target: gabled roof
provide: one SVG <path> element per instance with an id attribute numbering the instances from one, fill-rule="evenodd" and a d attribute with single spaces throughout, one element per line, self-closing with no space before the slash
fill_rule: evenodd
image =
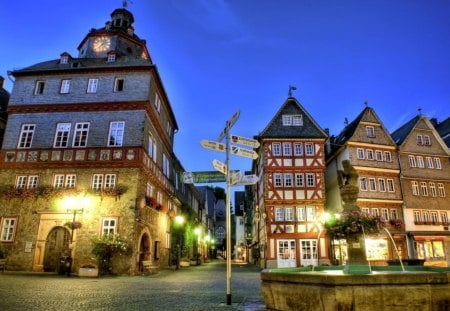
<path id="1" fill-rule="evenodd" d="M 306 110 L 295 98 L 289 97 L 281 107 L 266 127 L 257 137 L 262 138 L 320 138 L 324 139 L 328 136 L 310 115 Z M 282 115 L 302 115 L 303 121 L 303 126 L 283 126 L 282 119 Z"/>
<path id="2" fill-rule="evenodd" d="M 401 145 L 415 126 L 422 116 L 418 115 L 417 115 L 409 121 L 393 132 L 392 131 L 391 136 L 397 145 Z"/>
<path id="3" fill-rule="evenodd" d="M 450 117 L 447 118 L 447 119 L 437 124 L 435 127 L 438 132 L 448 147 L 450 148 Z"/>

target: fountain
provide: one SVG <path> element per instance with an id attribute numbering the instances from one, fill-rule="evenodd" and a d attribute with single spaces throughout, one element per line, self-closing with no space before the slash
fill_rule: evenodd
<path id="1" fill-rule="evenodd" d="M 398 251 L 390 233 L 386 230 L 392 241 L 402 266 L 400 271 L 398 266 L 371 266 L 367 260 L 365 250 L 365 230 L 371 229 L 359 224 L 360 230 L 347 230 L 348 259 L 345 266 L 316 267 L 312 272 L 310 267 L 267 269 L 261 272 L 261 285 L 263 297 L 267 308 L 278 310 L 339 311 L 362 310 L 366 311 L 395 310 L 450 310 L 450 269 L 446 268 L 415 266 L 404 267 Z M 360 214 L 360 209 L 355 203 L 359 189 L 356 185 L 357 175 L 355 170 L 350 166 L 349 162 L 343 161 L 345 182 L 341 189 L 341 196 L 344 203 L 344 212 L 351 217 Z"/>

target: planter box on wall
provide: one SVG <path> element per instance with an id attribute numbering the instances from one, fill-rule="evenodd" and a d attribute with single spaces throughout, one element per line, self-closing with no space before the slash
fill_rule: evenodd
<path id="1" fill-rule="evenodd" d="M 98 277 L 98 269 L 96 268 L 79 268 L 78 275 L 80 277 Z"/>

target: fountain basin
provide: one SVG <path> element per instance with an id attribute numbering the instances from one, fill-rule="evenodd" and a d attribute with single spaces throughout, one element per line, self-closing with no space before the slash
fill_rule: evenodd
<path id="1" fill-rule="evenodd" d="M 262 270 L 261 275 L 263 297 L 267 308 L 278 310 L 302 310 L 333 311 L 338 310 L 342 311 L 353 310 L 375 311 L 386 310 L 419 310 L 423 311 L 432 310 L 450 310 L 450 269 L 423 267 L 409 267 L 406 272 L 395 271 L 395 267 L 373 267 L 374 273 L 363 275 L 350 275 L 342 273 L 342 266 L 339 270 L 334 267 L 316 267 L 317 271 L 308 271 L 302 268 L 290 269 L 278 269 Z"/>

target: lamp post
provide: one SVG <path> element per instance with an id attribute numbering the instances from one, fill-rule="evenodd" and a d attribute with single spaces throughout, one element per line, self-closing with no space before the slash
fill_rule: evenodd
<path id="1" fill-rule="evenodd" d="M 181 241 L 181 236 L 182 238 L 181 231 L 181 226 L 183 225 L 184 221 L 184 217 L 181 215 L 177 215 L 175 218 L 175 222 L 177 225 L 178 226 L 177 231 L 177 236 L 176 255 L 176 269 L 177 271 L 180 267 L 181 247 L 182 246 Z"/>

